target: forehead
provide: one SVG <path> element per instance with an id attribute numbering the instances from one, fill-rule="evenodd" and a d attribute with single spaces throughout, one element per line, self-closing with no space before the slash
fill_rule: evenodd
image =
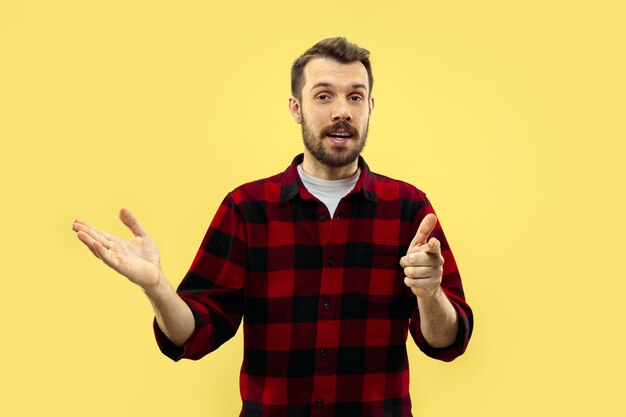
<path id="1" fill-rule="evenodd" d="M 305 82 L 305 92 L 309 91 L 313 85 L 323 82 L 339 87 L 344 87 L 356 84 L 363 84 L 369 89 L 367 70 L 361 62 L 357 61 L 346 63 L 341 63 L 334 60 L 323 58 L 315 58 L 308 62 L 304 68 Z"/>

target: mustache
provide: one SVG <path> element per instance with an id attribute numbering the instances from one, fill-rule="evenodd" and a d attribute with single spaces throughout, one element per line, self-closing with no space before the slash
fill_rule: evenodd
<path id="1" fill-rule="evenodd" d="M 334 131 L 343 130 L 350 134 L 351 136 L 356 137 L 358 136 L 358 132 L 356 128 L 355 128 L 346 121 L 337 121 L 330 126 L 322 130 L 322 136 L 325 136 Z"/>

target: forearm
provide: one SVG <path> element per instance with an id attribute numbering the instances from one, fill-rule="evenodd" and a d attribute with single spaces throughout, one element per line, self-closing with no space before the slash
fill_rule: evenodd
<path id="1" fill-rule="evenodd" d="M 187 304 L 182 300 L 169 283 L 161 271 L 158 282 L 155 286 L 143 290 L 151 302 L 155 313 L 157 323 L 159 327 L 171 342 L 178 346 L 183 346 L 195 329 L 195 321 L 191 310 Z"/>
<path id="2" fill-rule="evenodd" d="M 456 311 L 440 286 L 433 295 L 428 297 L 417 297 L 420 320 L 420 327 L 422 334 L 430 346 L 437 348 L 450 346 L 455 340 L 458 330 L 458 319 Z"/>

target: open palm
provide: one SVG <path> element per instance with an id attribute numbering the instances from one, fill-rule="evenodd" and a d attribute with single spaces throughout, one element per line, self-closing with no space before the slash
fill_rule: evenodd
<path id="1" fill-rule="evenodd" d="M 77 237 L 90 249 L 93 254 L 114 270 L 128 278 L 132 282 L 145 289 L 157 284 L 160 273 L 160 255 L 154 242 L 137 220 L 127 209 L 121 209 L 119 215 L 120 219 L 133 233 L 135 239 L 129 240 L 120 238 L 95 228 L 80 219 L 76 219 L 72 228 L 77 233 Z"/>

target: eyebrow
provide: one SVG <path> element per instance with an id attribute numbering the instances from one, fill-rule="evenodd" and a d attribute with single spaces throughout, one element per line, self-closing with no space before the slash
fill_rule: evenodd
<path id="1" fill-rule="evenodd" d="M 312 91 L 316 88 L 321 87 L 332 87 L 332 84 L 325 82 L 319 82 L 312 87 L 310 91 Z M 367 87 L 363 84 L 359 83 L 355 84 L 352 84 L 351 87 L 352 89 L 356 89 L 361 88 L 367 91 Z"/>

